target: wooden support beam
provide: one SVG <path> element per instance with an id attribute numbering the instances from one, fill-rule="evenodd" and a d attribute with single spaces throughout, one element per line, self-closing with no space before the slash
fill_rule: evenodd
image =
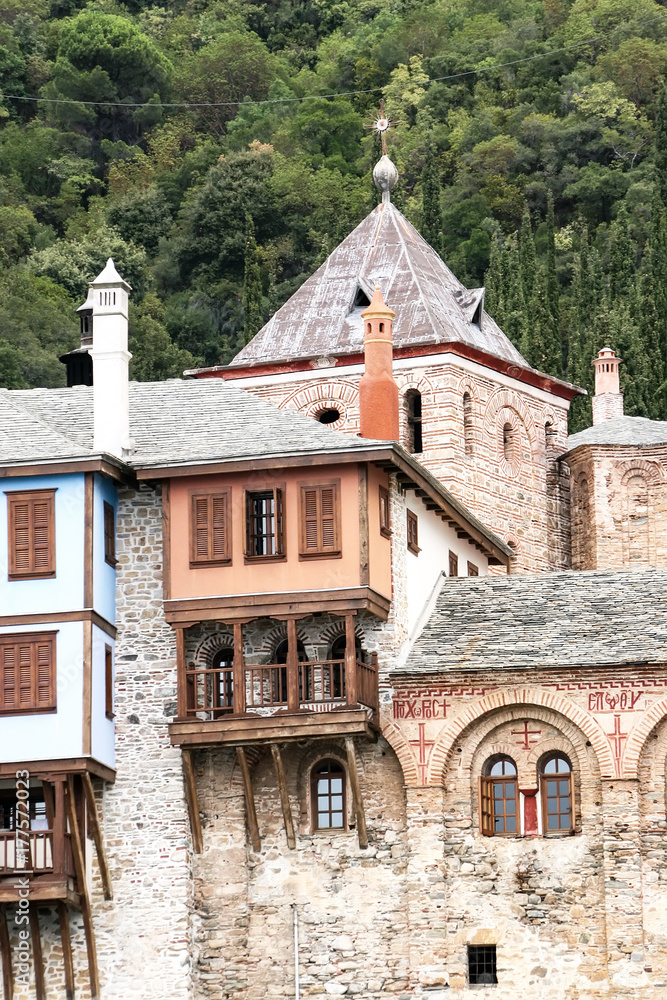
<path id="1" fill-rule="evenodd" d="M 33 961 L 35 985 L 35 992 L 36 1000 L 47 1000 L 43 959 L 39 923 L 38 912 L 35 904 L 29 904 L 29 920 Z"/>
<path id="2" fill-rule="evenodd" d="M 80 903 L 80 907 L 84 926 L 88 964 L 91 1000 L 98 1000 L 100 992 L 100 986 L 95 937 L 86 879 L 85 860 L 76 807 L 74 777 L 69 774 L 67 788 L 66 803 L 70 832 L 70 837 Z"/>
<path id="3" fill-rule="evenodd" d="M 271 744 L 271 748 L 280 796 L 286 835 L 288 847 L 292 850 L 296 848 L 296 844 L 293 821 L 286 780 L 280 750 L 277 744 Z"/>
<path id="4" fill-rule="evenodd" d="M 349 777 L 352 790 L 355 809 L 358 839 L 360 848 L 368 848 L 368 840 L 367 831 L 363 801 L 359 782 L 354 742 L 351 737 L 346 737 L 346 746 Z"/>
<path id="5" fill-rule="evenodd" d="M 0 906 L 0 953 L 2 961 L 3 1000 L 13 1000 L 14 992 L 14 984 L 12 960 L 11 947 L 7 924 L 6 915 L 4 907 Z"/>
<path id="6" fill-rule="evenodd" d="M 55 798 L 53 828 L 53 873 L 61 874 L 65 872 L 65 843 L 66 821 L 65 788 L 65 782 L 61 776 L 54 779 Z"/>
<path id="7" fill-rule="evenodd" d="M 298 641 L 296 619 L 292 618 L 287 619 L 287 644 L 288 644 L 286 665 L 287 669 L 287 703 L 288 711 L 295 712 L 299 710 L 300 706 L 298 674 L 299 670 Z"/>
<path id="8" fill-rule="evenodd" d="M 233 680 L 233 708 L 234 714 L 243 714 L 246 709 L 245 698 L 246 694 L 245 677 L 244 643 L 243 638 L 243 622 L 234 622 L 233 628 L 234 632 Z"/>
<path id="9" fill-rule="evenodd" d="M 90 774 L 86 772 L 81 776 L 88 813 L 88 817 L 95 846 L 103 889 L 104 898 L 110 901 L 113 897 L 112 885 L 108 863 L 102 835 L 101 827 Z"/>
<path id="10" fill-rule="evenodd" d="M 57 901 L 62 946 L 65 984 L 65 992 L 66 1000 L 74 1000 L 75 994 L 75 985 L 73 959 L 69 920 L 69 913 L 66 904 L 62 899 Z"/>
<path id="11" fill-rule="evenodd" d="M 345 632 L 346 636 L 345 659 L 345 670 L 346 700 L 348 705 L 356 705 L 358 701 L 357 666 L 356 659 L 355 622 L 355 616 L 352 614 L 346 614 L 345 619 Z"/>
<path id="12" fill-rule="evenodd" d="M 185 627 L 175 627 L 177 666 L 177 708 L 178 718 L 184 720 L 188 718 L 187 711 L 188 706 L 187 701 L 186 651 L 185 648 Z"/>
<path id="13" fill-rule="evenodd" d="M 244 746 L 237 746 L 236 751 L 238 761 L 243 781 L 247 823 L 250 835 L 251 843 L 254 851 L 258 853 L 261 849 L 261 842 L 255 806 L 251 777 Z"/>
<path id="14" fill-rule="evenodd" d="M 203 850 L 203 841 L 199 813 L 198 799 L 196 785 L 196 780 L 193 763 L 192 750 L 183 748 L 182 753 L 183 770 L 186 798 L 190 821 L 194 852 L 200 854 Z"/>

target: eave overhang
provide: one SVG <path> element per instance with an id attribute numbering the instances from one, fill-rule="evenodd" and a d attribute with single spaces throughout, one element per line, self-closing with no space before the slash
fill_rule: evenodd
<path id="1" fill-rule="evenodd" d="M 53 459 L 19 461 L 11 460 L 0 463 L 0 479 L 25 476 L 74 473 L 79 472 L 96 472 L 110 477 L 122 483 L 132 483 L 135 479 L 133 470 L 121 460 L 109 455 L 105 454 L 80 457 L 68 457 Z"/>

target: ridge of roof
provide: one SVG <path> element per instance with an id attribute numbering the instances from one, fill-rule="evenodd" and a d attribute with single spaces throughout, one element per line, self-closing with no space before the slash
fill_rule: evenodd
<path id="1" fill-rule="evenodd" d="M 584 445 L 644 446 L 667 443 L 667 421 L 660 421 L 642 417 L 624 415 L 607 420 L 569 436 L 567 454 Z"/>

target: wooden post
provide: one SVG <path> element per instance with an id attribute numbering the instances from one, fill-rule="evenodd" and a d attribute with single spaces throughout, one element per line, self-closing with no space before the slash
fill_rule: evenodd
<path id="1" fill-rule="evenodd" d="M 62 945 L 64 970 L 65 988 L 66 1000 L 74 1000 L 75 992 L 75 986 L 73 960 L 69 921 L 69 915 L 67 907 L 63 900 L 58 900 L 57 905 L 59 920 Z"/>
<path id="2" fill-rule="evenodd" d="M 296 845 L 293 822 L 290 803 L 282 760 L 279 747 L 275 744 L 271 744 L 271 748 L 280 796 L 285 828 L 288 847 L 295 850 Z"/>
<path id="3" fill-rule="evenodd" d="M 299 672 L 298 643 L 296 619 L 290 617 L 287 621 L 287 640 L 288 644 L 287 661 L 287 696 L 288 710 L 293 712 L 298 711 L 300 707 L 298 670 Z"/>
<path id="4" fill-rule="evenodd" d="M 88 812 L 88 816 L 95 845 L 103 888 L 103 895 L 106 900 L 111 900 L 113 896 L 112 884 L 101 829 L 90 773 L 86 772 L 82 776 L 83 788 Z"/>
<path id="5" fill-rule="evenodd" d="M 261 842 L 257 818 L 250 772 L 244 747 L 238 746 L 236 750 L 237 757 L 243 781 L 247 821 L 253 850 L 258 853 L 261 849 Z"/>
<path id="6" fill-rule="evenodd" d="M 200 854 L 203 850 L 203 841 L 199 813 L 196 779 L 194 769 L 191 750 L 183 747 L 182 752 L 183 770 L 187 803 L 190 820 L 194 852 Z"/>
<path id="7" fill-rule="evenodd" d="M 53 832 L 54 822 L 54 807 L 53 788 L 51 783 L 46 780 L 42 780 L 42 790 L 44 797 L 47 822 L 48 828 Z"/>
<path id="8" fill-rule="evenodd" d="M 356 817 L 358 840 L 360 848 L 368 848 L 368 840 L 364 807 L 358 775 L 355 749 L 352 737 L 346 737 L 346 746 L 349 776 L 352 790 Z"/>
<path id="9" fill-rule="evenodd" d="M 244 646 L 243 637 L 243 623 L 239 622 L 234 622 L 234 633 L 233 685 L 233 710 L 234 714 L 244 714 L 246 709 L 245 697 L 246 693 L 245 674 Z"/>
<path id="10" fill-rule="evenodd" d="M 346 700 L 348 705 L 356 705 L 358 701 L 357 678 L 356 647 L 355 638 L 355 618 L 354 614 L 346 614 L 345 619 L 346 649 L 345 656 L 345 666 Z"/>
<path id="11" fill-rule="evenodd" d="M 75 871 L 86 942 L 90 986 L 91 1000 L 98 1000 L 100 991 L 99 976 L 97 961 L 96 945 L 86 879 L 85 862 L 81 837 L 76 811 L 74 778 L 69 774 L 67 787 L 66 802 Z"/>
<path id="12" fill-rule="evenodd" d="M 11 947 L 4 907 L 0 906 L 0 952 L 2 959 L 2 968 L 3 996 L 4 1000 L 13 1000 L 14 992 L 14 986 Z"/>
<path id="13" fill-rule="evenodd" d="M 53 867 L 54 873 L 61 874 L 65 872 L 65 840 L 66 814 L 64 780 L 56 777 L 54 781 L 55 795 L 53 838 Z"/>
<path id="14" fill-rule="evenodd" d="M 182 627 L 175 627 L 176 639 L 177 663 L 177 710 L 179 720 L 185 720 L 188 718 L 186 662 L 185 639 L 185 629 Z"/>
<path id="15" fill-rule="evenodd" d="M 36 1000 L 46 1000 L 46 991 L 43 960 L 39 925 L 38 912 L 35 904 L 29 904 L 29 921 L 33 959 L 35 986 L 35 992 Z"/>

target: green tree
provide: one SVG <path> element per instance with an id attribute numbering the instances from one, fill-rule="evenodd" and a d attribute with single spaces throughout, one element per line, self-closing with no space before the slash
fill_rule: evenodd
<path id="1" fill-rule="evenodd" d="M 130 377 L 137 381 L 158 381 L 170 378 L 180 378 L 186 370 L 196 367 L 201 363 L 201 359 L 195 357 L 188 351 L 180 348 L 173 343 L 164 324 L 165 312 L 162 304 L 154 293 L 149 293 L 139 305 L 130 304 L 129 323 L 129 348 L 132 358 L 130 365 Z"/>
<path id="2" fill-rule="evenodd" d="M 435 150 L 431 141 L 427 142 L 422 179 L 422 234 L 424 238 L 438 253 L 442 253 L 442 214 L 440 201 L 441 189 Z"/>
<path id="3" fill-rule="evenodd" d="M 85 299 L 88 285 L 102 270 L 108 258 L 112 257 L 119 273 L 132 286 L 135 300 L 141 297 L 144 289 L 146 256 L 144 250 L 126 241 L 112 228 L 102 228 L 83 239 L 59 241 L 44 249 L 33 252 L 28 260 L 28 267 L 35 275 L 47 277 L 64 288 L 75 299 Z"/>
<path id="4" fill-rule="evenodd" d="M 244 260 L 243 309 L 244 321 L 243 331 L 244 343 L 248 343 L 263 325 L 262 309 L 262 292 L 261 277 L 255 233 L 252 216 L 246 212 L 245 254 Z"/>
<path id="5" fill-rule="evenodd" d="M 660 87 L 656 119 L 655 142 L 655 162 L 657 186 L 663 207 L 667 210 L 667 82 L 663 81 Z"/>
<path id="6" fill-rule="evenodd" d="M 546 298 L 547 314 L 548 320 L 545 332 L 545 366 L 544 370 L 548 373 L 561 376 L 566 367 L 566 345 L 562 338 L 560 326 L 560 295 L 556 263 L 554 204 L 553 194 L 549 191 L 547 210 L 547 221 Z"/>

